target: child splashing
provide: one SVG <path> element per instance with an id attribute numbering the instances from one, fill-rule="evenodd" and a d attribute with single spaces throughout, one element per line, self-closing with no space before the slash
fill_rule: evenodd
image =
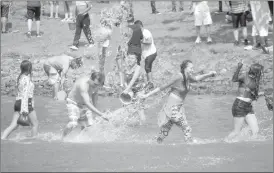
<path id="1" fill-rule="evenodd" d="M 140 98 L 146 98 L 159 92 L 167 88 L 171 88 L 171 92 L 167 100 L 158 116 L 158 124 L 160 127 L 160 132 L 157 138 L 157 143 L 161 143 L 165 137 L 167 137 L 169 132 L 174 124 L 181 128 L 184 133 L 185 141 L 189 143 L 194 141 L 191 136 L 191 128 L 188 124 L 185 113 L 184 105 L 184 101 L 187 95 L 190 90 L 190 83 L 197 82 L 216 75 L 216 71 L 212 71 L 206 74 L 200 75 L 194 77 L 192 76 L 193 68 L 193 63 L 189 60 L 184 60 L 180 66 L 181 73 L 173 80 L 168 84 L 164 86 L 157 88 L 145 95 L 140 95 Z"/>

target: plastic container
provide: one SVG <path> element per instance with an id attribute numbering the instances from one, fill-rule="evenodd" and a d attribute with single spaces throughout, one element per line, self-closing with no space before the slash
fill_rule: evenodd
<path id="1" fill-rule="evenodd" d="M 127 94 L 124 93 L 120 94 L 120 100 L 123 104 L 127 105 L 131 103 L 132 103 L 133 92 L 130 92 Z"/>

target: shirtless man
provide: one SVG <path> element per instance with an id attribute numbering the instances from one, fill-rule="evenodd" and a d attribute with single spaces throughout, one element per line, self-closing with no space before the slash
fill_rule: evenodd
<path id="1" fill-rule="evenodd" d="M 82 130 L 86 127 L 90 126 L 97 115 L 98 116 L 99 116 L 105 120 L 107 121 L 109 120 L 103 116 L 105 115 L 96 108 L 97 104 L 98 97 L 97 93 L 99 88 L 103 86 L 105 78 L 103 74 L 99 72 L 92 72 L 90 77 L 81 77 L 75 82 L 73 87 L 68 96 L 67 101 L 68 116 L 70 121 L 69 122 L 64 130 L 63 134 L 63 138 L 66 136 L 75 128 L 80 124 Z M 89 113 L 86 112 L 90 110 L 91 112 Z"/>
<path id="2" fill-rule="evenodd" d="M 44 70 L 46 73 L 48 77 L 48 82 L 49 84 L 54 86 L 54 88 L 53 92 L 54 92 L 53 96 L 57 101 L 57 94 L 59 90 L 59 89 L 63 89 L 63 86 L 67 72 L 68 72 L 69 68 L 76 69 L 82 66 L 83 63 L 82 58 L 74 58 L 70 56 L 65 55 L 61 55 L 59 56 L 55 56 L 48 59 L 46 61 L 44 64 Z"/>

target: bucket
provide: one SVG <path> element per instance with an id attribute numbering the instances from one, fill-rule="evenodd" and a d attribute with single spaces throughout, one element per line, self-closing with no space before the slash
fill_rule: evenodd
<path id="1" fill-rule="evenodd" d="M 127 104 L 126 105 L 131 103 L 132 102 L 133 92 L 130 92 L 126 94 L 124 93 L 120 94 L 120 100 L 123 104 Z"/>
<path id="2" fill-rule="evenodd" d="M 23 113 L 21 114 L 20 115 L 17 121 L 17 124 L 23 126 L 30 126 L 31 124 L 28 114 Z"/>
<path id="3" fill-rule="evenodd" d="M 67 96 L 67 95 L 65 91 L 59 91 L 57 94 L 57 99 L 61 101 L 62 101 L 66 100 Z"/>
<path id="4" fill-rule="evenodd" d="M 76 22 L 69 22 L 68 24 L 69 26 L 70 31 L 71 30 L 75 30 L 76 28 Z"/>

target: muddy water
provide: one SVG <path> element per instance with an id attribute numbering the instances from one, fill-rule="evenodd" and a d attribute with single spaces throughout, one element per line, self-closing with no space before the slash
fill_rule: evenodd
<path id="1" fill-rule="evenodd" d="M 1 141 L 1 171 L 273 171 L 273 127 L 272 112 L 268 111 L 265 105 L 264 99 L 260 99 L 254 106 L 258 118 L 260 129 L 260 134 L 257 140 L 250 140 L 248 132 L 248 128 L 245 127 L 240 137 L 232 143 L 224 142 L 223 138 L 228 134 L 232 127 L 231 107 L 235 96 L 188 96 L 186 103 L 187 118 L 193 130 L 193 136 L 197 139 L 198 143 L 189 145 L 184 143 L 182 132 L 175 125 L 172 129 L 167 139 L 160 145 L 155 143 L 154 137 L 159 132 L 156 115 L 162 105 L 157 105 L 146 111 L 147 119 L 144 124 L 139 125 L 137 120 L 129 120 L 128 124 L 117 127 L 105 125 L 94 128 L 77 135 L 79 131 L 75 131 L 70 137 L 69 142 L 61 142 L 60 139 L 61 130 L 67 121 L 65 104 L 62 102 L 57 102 L 53 101 L 49 98 L 35 97 L 35 106 L 40 123 L 40 133 L 39 138 L 35 140 L 29 139 L 24 139 L 29 132 L 29 128 L 21 128 L 12 134 L 9 141 Z M 14 98 L 1 96 L 1 132 L 8 126 L 11 120 L 13 109 Z M 118 100 L 114 98 L 100 98 L 100 109 L 106 109 L 115 110 L 121 106 Z"/>

